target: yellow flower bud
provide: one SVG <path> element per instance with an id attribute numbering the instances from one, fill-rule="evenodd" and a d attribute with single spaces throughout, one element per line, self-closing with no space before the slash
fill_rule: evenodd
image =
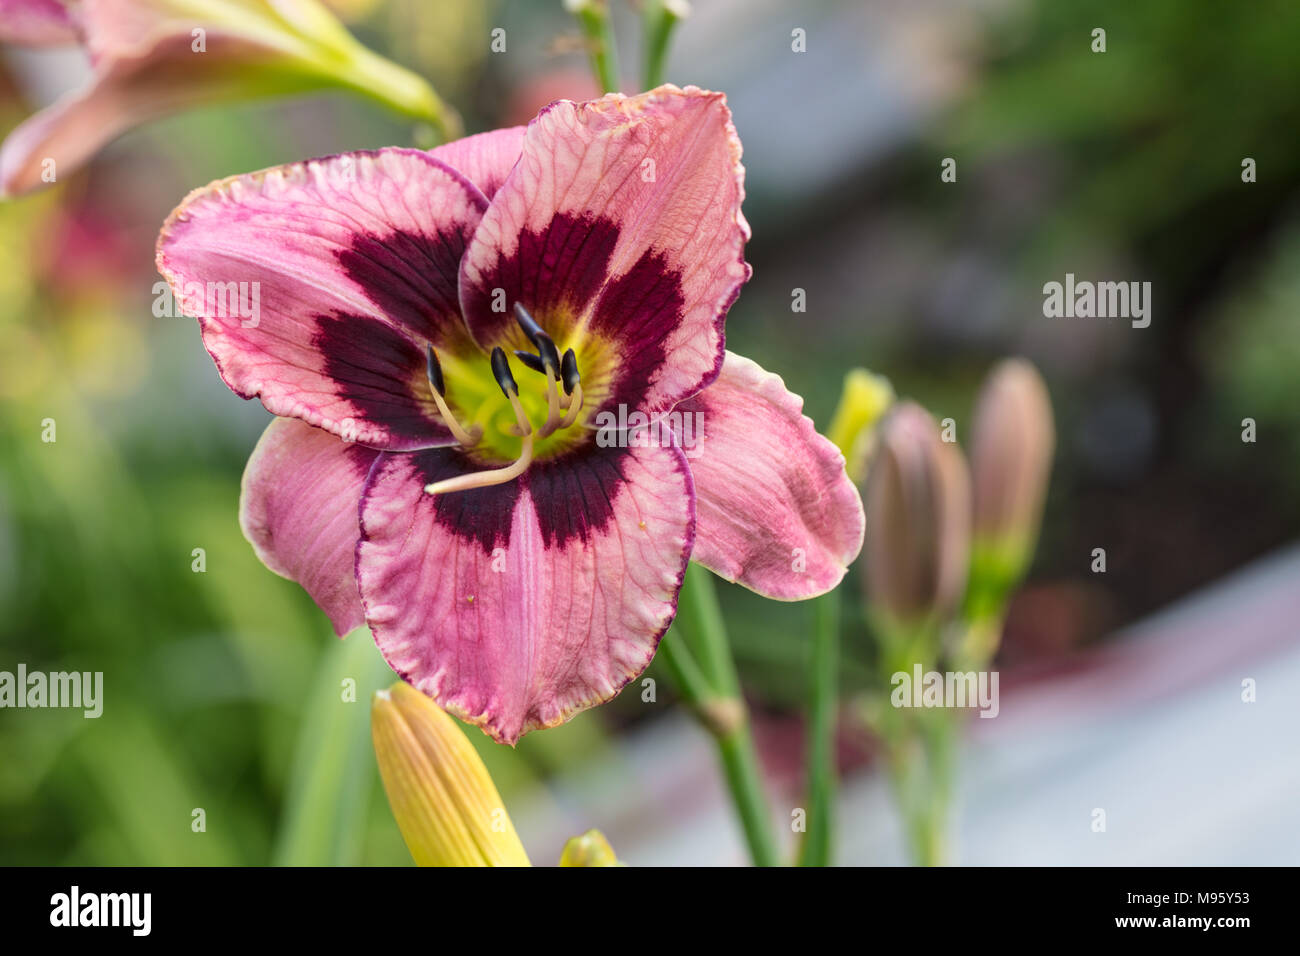
<path id="1" fill-rule="evenodd" d="M 430 699 L 402 681 L 375 694 L 372 705 L 372 737 L 382 779 L 396 821 L 416 864 L 423 866 L 526 866 L 530 863 L 497 790 L 480 757 L 457 723 Z"/>
<path id="2" fill-rule="evenodd" d="M 591 829 L 580 835 L 570 838 L 566 843 L 559 863 L 560 867 L 610 867 L 623 865 L 618 861 L 617 856 L 605 837 L 599 830 Z"/>
<path id="3" fill-rule="evenodd" d="M 845 458 L 849 477 L 856 482 L 860 481 L 865 473 L 876 425 L 894 401 L 894 391 L 888 379 L 856 367 L 846 375 L 839 403 L 826 434 L 840 449 Z"/>

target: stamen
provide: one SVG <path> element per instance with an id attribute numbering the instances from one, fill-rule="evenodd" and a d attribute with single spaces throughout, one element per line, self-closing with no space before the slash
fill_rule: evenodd
<path id="1" fill-rule="evenodd" d="M 515 350 L 514 354 L 525 366 L 538 373 L 544 373 L 545 369 L 540 356 L 530 352 L 522 350 Z"/>
<path id="2" fill-rule="evenodd" d="M 541 438 L 551 434 L 559 427 L 563 417 L 561 411 L 559 390 L 556 378 L 547 375 L 547 389 L 546 387 L 548 407 L 547 419 L 540 431 Z"/>
<path id="3" fill-rule="evenodd" d="M 464 429 L 455 417 L 445 400 L 445 382 L 439 361 L 431 345 L 426 345 L 426 373 L 432 389 L 432 396 L 438 407 L 442 419 L 458 442 L 467 447 L 475 446 L 482 436 L 482 428 L 477 425 L 468 430 Z"/>
<path id="4" fill-rule="evenodd" d="M 575 383 L 572 393 L 568 412 L 558 426 L 560 429 L 567 428 L 574 424 L 582 410 L 583 402 L 583 392 L 581 384 Z"/>
<path id="5" fill-rule="evenodd" d="M 440 363 L 432 346 L 426 344 L 426 372 L 428 380 L 437 394 L 444 396 L 446 392 L 445 383 Z"/>
<path id="6" fill-rule="evenodd" d="M 539 325 L 521 303 L 516 302 L 514 306 L 514 314 L 517 322 L 528 338 L 536 345 L 538 334 L 545 334 Z"/>
<path id="7" fill-rule="evenodd" d="M 516 424 L 511 431 L 518 436 L 531 435 L 532 427 L 518 397 L 518 386 L 512 375 L 507 357 L 502 349 L 494 347 L 491 357 L 491 367 L 498 384 L 511 404 L 516 416 Z"/>
<path id="8" fill-rule="evenodd" d="M 530 369 L 545 374 L 548 412 L 546 421 L 539 430 L 539 437 L 546 437 L 558 429 L 572 423 L 578 413 L 569 397 L 578 381 L 576 357 L 570 348 L 562 361 L 553 339 L 546 333 L 521 303 L 515 302 L 514 315 L 519 326 L 537 349 L 538 355 L 517 349 L 514 354 Z M 557 384 L 562 381 L 564 385 L 563 396 Z M 569 414 L 563 414 L 567 408 Z"/>
<path id="9" fill-rule="evenodd" d="M 571 347 L 565 353 L 561 362 L 561 377 L 566 395 L 571 394 L 580 381 L 575 352 Z"/>
<path id="10" fill-rule="evenodd" d="M 561 362 L 557 347 L 549 335 L 543 331 L 539 331 L 535 340 L 538 349 L 541 362 L 546 372 L 552 377 L 559 379 Z"/>
<path id="11" fill-rule="evenodd" d="M 425 489 L 426 493 L 434 495 L 474 489 L 507 483 L 521 476 L 531 464 L 533 456 L 534 437 L 530 432 L 524 436 L 520 458 L 506 467 L 461 475 L 429 484 Z"/>

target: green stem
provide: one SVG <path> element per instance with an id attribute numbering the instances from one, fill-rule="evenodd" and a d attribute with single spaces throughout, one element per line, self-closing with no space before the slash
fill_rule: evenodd
<path id="1" fill-rule="evenodd" d="M 799 863 L 803 866 L 829 866 L 832 860 L 835 797 L 837 785 L 836 772 L 836 740 L 838 692 L 839 639 L 841 604 L 838 589 L 814 600 L 814 623 L 809 711 L 808 756 L 808 818 Z"/>
<path id="2" fill-rule="evenodd" d="M 942 866 L 948 863 L 948 840 L 953 774 L 955 720 L 952 712 L 940 710 L 907 715 L 903 720 L 889 723 L 886 730 L 886 744 L 890 760 L 890 773 L 914 863 L 921 866 Z"/>
<path id="3" fill-rule="evenodd" d="M 420 76 L 374 53 L 367 48 L 359 46 L 355 52 L 345 82 L 353 90 L 409 117 L 429 124 L 443 143 L 463 136 L 463 127 L 459 114 L 439 97 L 435 90 Z"/>
<path id="4" fill-rule="evenodd" d="M 948 850 L 954 777 L 955 735 L 960 725 L 960 711 L 938 710 L 926 727 L 926 738 L 928 799 L 926 805 L 928 812 L 928 852 L 927 865 L 936 866 L 948 865 L 951 861 Z"/>
<path id="5" fill-rule="evenodd" d="M 606 0 L 581 0 L 570 7 L 584 34 L 590 53 L 592 68 L 598 82 L 606 93 L 620 91 L 618 56 L 611 15 Z"/>
<path id="6" fill-rule="evenodd" d="M 770 828 L 770 815 L 752 736 L 747 719 L 741 722 L 729 732 L 718 737 L 717 742 L 728 786 L 741 821 L 754 865 L 762 867 L 775 866 L 779 863 L 777 850 Z"/>
<path id="7" fill-rule="evenodd" d="M 706 709 L 715 696 L 707 679 L 691 654 L 689 648 L 682 643 L 684 638 L 675 627 L 661 641 L 656 658 L 668 669 L 673 680 L 682 696 L 693 709 Z"/>
<path id="8" fill-rule="evenodd" d="M 688 637 L 694 638 L 694 645 L 702 659 L 702 664 L 714 689 L 721 694 L 736 698 L 740 697 L 739 682 L 730 648 L 727 631 L 711 573 L 701 565 L 692 562 L 688 565 L 679 602 L 679 612 L 685 620 Z"/>
<path id="9" fill-rule="evenodd" d="M 368 801 L 376 776 L 370 737 L 370 701 L 373 691 L 391 682 L 393 675 L 375 646 L 369 630 L 360 629 L 343 641 L 336 640 L 323 652 L 303 715 L 286 796 L 286 814 L 276 838 L 273 858 L 274 864 L 297 866 L 354 865 L 359 861 Z M 350 679 L 355 684 L 345 689 L 344 681 Z"/>
<path id="10" fill-rule="evenodd" d="M 778 855 L 771 827 L 771 819 L 748 717 L 711 574 L 701 566 L 690 564 L 679 601 L 679 619 L 688 633 L 683 636 L 676 627 L 661 641 L 659 655 L 697 719 L 715 739 L 726 780 L 754 865 L 777 866 Z M 686 643 L 685 636 L 692 637 L 703 667 Z"/>
<path id="11" fill-rule="evenodd" d="M 663 0 L 645 0 L 643 8 L 644 61 L 643 65 L 644 89 L 649 90 L 662 84 L 666 59 L 672 33 L 681 18 L 671 5 Z"/>

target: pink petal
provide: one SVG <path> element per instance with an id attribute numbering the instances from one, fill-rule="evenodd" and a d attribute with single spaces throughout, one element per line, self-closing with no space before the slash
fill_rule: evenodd
<path id="1" fill-rule="evenodd" d="M 557 725 L 576 712 L 609 699 L 647 666 L 675 612 L 677 595 L 692 545 L 694 522 L 690 470 L 676 448 L 602 449 L 592 443 L 560 459 L 534 465 L 517 482 L 432 497 L 423 490 L 427 483 L 465 471 L 468 463 L 457 449 L 382 455 L 367 485 L 361 511 L 362 539 L 357 558 L 358 579 L 369 623 L 389 666 L 448 710 L 481 727 L 498 741 L 512 744 L 527 731 Z"/>
<path id="2" fill-rule="evenodd" d="M 560 100 L 543 111 L 526 130 L 520 163 L 494 198 L 461 264 L 461 302 L 467 323 L 480 345 L 522 349 L 528 345 L 510 313 L 515 301 L 523 303 L 563 349 L 584 330 L 615 344 L 617 353 L 608 370 L 584 370 L 584 387 L 601 396 L 603 408 L 622 404 L 655 416 L 713 380 L 722 362 L 724 316 L 750 271 L 742 252 L 750 231 L 740 210 L 743 193 L 741 150 L 723 94 L 667 86 L 632 98 L 614 94 L 583 105 Z"/>
<path id="3" fill-rule="evenodd" d="M 380 452 L 343 442 L 328 433 L 293 419 L 277 418 L 268 426 L 249 460 L 243 478 L 240 507 L 240 525 L 261 561 L 271 570 L 300 584 L 326 613 L 340 637 L 364 623 L 354 566 L 359 530 L 358 511 L 361 493 L 369 468 Z"/>
<path id="4" fill-rule="evenodd" d="M 348 439 L 384 449 L 408 449 L 450 443 L 452 439 L 439 420 L 424 370 L 426 341 L 446 353 L 478 355 L 461 322 L 456 301 L 456 264 L 487 200 L 458 173 L 419 150 L 387 149 L 303 162 L 216 182 L 191 194 L 170 216 L 158 240 L 158 266 L 178 299 L 190 291 L 204 304 L 203 339 L 226 383 L 242 397 L 258 397 L 274 414 L 299 418 Z M 255 324 L 220 307 L 217 293 L 229 282 L 258 283 L 261 310 Z"/>
<path id="5" fill-rule="evenodd" d="M 727 351 L 720 377 L 700 394 L 682 403 L 668 418 L 681 433 L 697 490 L 697 540 L 692 558 L 722 576 L 775 600 L 800 600 L 824 593 L 836 586 L 862 547 L 865 518 L 859 493 L 845 473 L 843 457 L 833 443 L 815 431 L 812 421 L 801 413 L 803 399 L 787 390 L 780 378 L 746 358 Z"/>
<path id="6" fill-rule="evenodd" d="M 434 148 L 429 153 L 458 171 L 476 185 L 489 200 L 493 197 L 514 168 L 520 156 L 525 128 L 520 125 L 472 135 Z"/>
<path id="7" fill-rule="evenodd" d="M 58 0 L 0 0 L 0 43 L 12 43 L 31 46 L 42 46 L 75 43 L 78 38 L 78 28 L 76 18 L 66 5 Z"/>

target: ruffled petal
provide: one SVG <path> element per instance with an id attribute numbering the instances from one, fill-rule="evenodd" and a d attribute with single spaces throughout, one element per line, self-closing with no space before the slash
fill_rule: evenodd
<path id="1" fill-rule="evenodd" d="M 300 584 L 328 616 L 340 637 L 365 622 L 355 577 L 355 553 L 360 534 L 358 514 L 361 492 L 371 466 L 379 452 L 339 440 L 328 433 L 294 419 L 277 418 L 265 430 L 246 466 L 241 489 L 240 525 L 261 561 L 274 572 Z"/>
<path id="2" fill-rule="evenodd" d="M 742 251 L 750 232 L 739 207 L 744 196 L 740 147 L 723 94 L 667 86 L 633 97 L 612 94 L 590 103 L 556 102 L 542 112 L 527 129 L 518 166 L 495 196 L 461 264 L 461 306 L 471 331 L 480 345 L 522 349 L 529 345 L 510 314 L 515 302 L 523 303 L 563 349 L 593 338 L 603 345 L 600 367 L 582 369 L 584 388 L 606 408 L 621 404 L 654 417 L 713 380 L 722 362 L 724 315 L 750 273 Z"/>
<path id="3" fill-rule="evenodd" d="M 347 439 L 384 449 L 410 449 L 451 443 L 453 439 L 440 421 L 425 374 L 425 343 L 451 354 L 478 356 L 460 320 L 456 299 L 456 270 L 462 251 L 487 202 L 476 187 L 448 166 L 418 150 L 386 149 L 302 162 L 220 181 L 191 194 L 168 218 L 158 242 L 158 267 L 189 314 L 199 310 L 204 341 L 226 383 L 242 397 L 258 397 L 274 414 L 299 418 Z M 238 283 L 240 293 L 257 291 L 257 316 L 251 320 L 232 313 L 227 300 Z"/>
<path id="4" fill-rule="evenodd" d="M 481 727 L 498 741 L 512 744 L 527 731 L 556 725 L 576 712 L 609 699 L 647 666 L 675 613 L 677 596 L 693 541 L 694 518 L 691 477 L 684 457 L 675 447 L 601 448 L 592 443 L 560 459 L 534 465 L 519 480 L 491 487 L 434 496 L 424 492 L 426 484 L 465 471 L 469 466 L 458 449 L 436 449 L 405 455 L 383 454 L 374 468 L 363 497 L 357 572 L 368 621 L 387 662 L 404 678 L 454 714 Z"/>
<path id="5" fill-rule="evenodd" d="M 465 137 L 432 149 L 430 154 L 463 174 L 480 189 L 489 200 L 493 197 L 512 171 L 520 157 L 525 127 L 515 126 L 490 131 Z"/>
<path id="6" fill-rule="evenodd" d="M 786 389 L 781 379 L 743 356 L 728 352 L 719 378 L 701 393 L 683 403 L 667 418 L 677 430 L 691 465 L 697 496 L 697 532 L 693 558 L 721 576 L 776 600 L 798 600 L 824 593 L 836 586 L 861 549 L 864 536 L 864 513 L 859 493 L 846 474 L 843 457 L 833 443 L 815 431 L 812 421 L 802 414 L 802 399 Z"/>

